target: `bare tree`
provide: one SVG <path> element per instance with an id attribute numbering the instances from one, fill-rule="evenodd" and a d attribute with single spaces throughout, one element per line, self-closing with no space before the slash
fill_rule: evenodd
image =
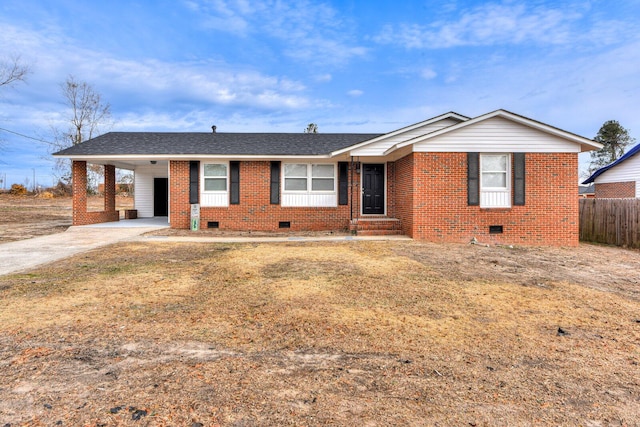
<path id="1" fill-rule="evenodd" d="M 26 79 L 26 77 L 30 72 L 30 67 L 22 62 L 19 56 L 14 56 L 7 60 L 0 60 L 0 87 L 5 86 L 9 86 L 16 82 L 22 81 L 23 83 Z"/>
<path id="2" fill-rule="evenodd" d="M 14 56 L 7 60 L 0 60 L 0 88 L 8 87 L 17 82 L 24 81 L 26 80 L 26 76 L 30 73 L 30 69 L 26 64 L 22 63 L 19 56 Z M 4 141 L 0 135 L 0 152 L 6 148 Z"/>
<path id="3" fill-rule="evenodd" d="M 61 86 L 61 91 L 64 103 L 68 108 L 67 126 L 62 128 L 53 127 L 54 144 L 56 151 L 79 144 L 100 134 L 101 130 L 110 128 L 113 124 L 109 102 L 104 102 L 101 95 L 88 82 L 78 82 L 71 74 Z M 56 169 L 61 179 L 68 182 L 70 178 L 70 172 L 69 163 L 59 158 L 56 162 Z M 94 172 L 99 173 L 97 167 Z"/>
<path id="4" fill-rule="evenodd" d="M 79 144 L 87 140 L 99 135 L 100 129 L 110 127 L 113 123 L 111 115 L 110 104 L 103 102 L 101 95 L 90 85 L 86 82 L 77 82 L 73 76 L 69 76 L 65 82 L 61 86 L 65 105 L 70 109 L 70 115 L 68 119 L 70 125 L 66 132 L 62 135 L 67 141 L 66 146 Z"/>

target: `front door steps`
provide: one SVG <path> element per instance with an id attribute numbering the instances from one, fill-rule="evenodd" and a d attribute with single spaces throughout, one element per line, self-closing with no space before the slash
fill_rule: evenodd
<path id="1" fill-rule="evenodd" d="M 350 225 L 350 231 L 356 235 L 365 236 L 396 235 L 402 235 L 401 221 L 395 218 L 391 218 L 384 216 L 372 216 L 370 217 L 362 217 L 351 220 Z"/>

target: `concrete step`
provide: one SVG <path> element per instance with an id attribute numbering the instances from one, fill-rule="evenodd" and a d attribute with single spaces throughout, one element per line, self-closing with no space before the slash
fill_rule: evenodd
<path id="1" fill-rule="evenodd" d="M 369 217 L 367 218 L 359 218 L 352 221 L 350 228 L 353 231 L 358 235 L 366 236 L 385 235 L 402 235 L 401 221 L 395 218 L 383 217 Z"/>

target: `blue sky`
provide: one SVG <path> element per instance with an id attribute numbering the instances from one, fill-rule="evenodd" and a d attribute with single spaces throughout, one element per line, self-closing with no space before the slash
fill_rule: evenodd
<path id="1" fill-rule="evenodd" d="M 501 108 L 592 138 L 605 120 L 616 119 L 640 139 L 640 4 L 637 0 L 599 1 L 384 1 L 160 0 L 156 1 L 4 0 L 0 4 L 0 60 L 16 54 L 32 67 L 27 83 L 0 89 L 0 127 L 46 140 L 52 140 L 51 126 L 62 126 L 67 115 L 59 88 L 69 74 L 89 83 L 111 104 L 115 124 L 111 130 L 142 131 L 208 131 L 214 123 L 220 132 L 302 132 L 309 122 L 318 123 L 320 132 L 387 132 L 449 111 L 474 116 Z M 6 174 L 8 183 L 30 181 L 35 170 L 38 182 L 49 186 L 53 180 L 47 145 L 0 131 L 3 147 L 0 156 L 0 177 Z"/>

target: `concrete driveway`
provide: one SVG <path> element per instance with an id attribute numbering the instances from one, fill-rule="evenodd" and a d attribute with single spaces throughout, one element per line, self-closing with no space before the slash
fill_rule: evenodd
<path id="1" fill-rule="evenodd" d="M 0 276 L 23 271 L 99 247 L 135 238 L 147 232 L 167 227 L 166 220 L 164 224 L 132 220 L 129 222 L 121 221 L 113 223 L 71 227 L 64 232 L 30 239 L 0 244 Z"/>

